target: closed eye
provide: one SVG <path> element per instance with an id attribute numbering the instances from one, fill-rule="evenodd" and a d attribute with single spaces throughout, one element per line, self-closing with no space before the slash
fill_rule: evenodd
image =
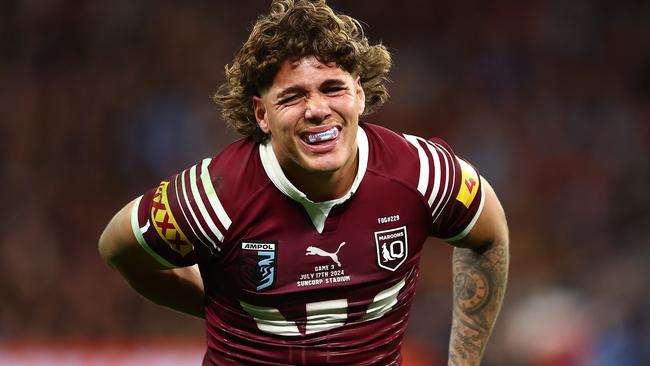
<path id="1" fill-rule="evenodd" d="M 300 99 L 301 95 L 297 94 L 291 94 L 293 95 L 289 95 L 279 100 L 278 103 L 280 105 L 288 105 L 298 101 Z"/>
<path id="2" fill-rule="evenodd" d="M 341 86 L 329 86 L 322 89 L 322 92 L 329 95 L 338 95 L 338 94 L 347 90 L 347 87 Z"/>
<path id="3" fill-rule="evenodd" d="M 348 86 L 345 81 L 337 78 L 333 79 L 328 79 L 323 82 L 320 87 L 320 91 L 325 94 L 331 96 L 336 96 L 341 95 L 348 90 Z"/>

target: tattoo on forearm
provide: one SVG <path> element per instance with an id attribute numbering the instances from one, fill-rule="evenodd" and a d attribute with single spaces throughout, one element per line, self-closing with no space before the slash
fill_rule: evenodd
<path id="1" fill-rule="evenodd" d="M 454 282 L 454 288 L 456 303 L 461 310 L 467 313 L 471 313 L 482 310 L 490 296 L 490 291 L 492 286 L 489 282 L 490 280 L 486 274 L 480 269 L 476 269 L 468 265 L 460 260 L 456 260 L 459 272 L 455 275 Z"/>
<path id="2" fill-rule="evenodd" d="M 454 287 L 454 298 L 449 360 L 449 365 L 478 365 L 483 353 L 502 303 L 507 281 L 508 254 L 507 243 L 496 245 L 482 252 L 477 252 L 471 249 L 461 248 L 455 248 L 453 257 Z"/>

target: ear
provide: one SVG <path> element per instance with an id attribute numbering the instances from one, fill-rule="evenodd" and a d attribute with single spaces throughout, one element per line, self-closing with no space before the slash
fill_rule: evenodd
<path id="1" fill-rule="evenodd" d="M 362 115 L 365 109 L 365 93 L 361 83 L 360 76 L 357 76 L 356 79 L 355 86 L 356 92 L 356 96 L 358 101 L 359 115 Z"/>
<path id="2" fill-rule="evenodd" d="M 267 122 L 266 115 L 266 109 L 261 98 L 257 96 L 253 96 L 253 109 L 256 120 L 261 130 L 266 134 L 270 133 L 270 129 Z"/>

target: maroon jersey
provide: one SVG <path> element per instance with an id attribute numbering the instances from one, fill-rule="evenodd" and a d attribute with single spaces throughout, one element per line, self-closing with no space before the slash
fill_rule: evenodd
<path id="1" fill-rule="evenodd" d="M 483 202 L 482 186 L 476 170 L 454 154 L 445 141 L 398 134 L 379 126 L 361 123 L 358 134 L 359 160 L 357 175 L 349 192 L 342 199 L 313 203 L 286 178 L 269 144 L 259 144 L 247 139 L 233 143 L 212 159 L 208 159 L 174 176 L 143 195 L 134 207 L 132 218 L 133 229 L 141 246 L 167 268 L 199 264 L 205 288 L 207 349 L 204 365 L 292 365 L 315 364 L 360 365 L 397 365 L 401 363 L 400 348 L 415 290 L 422 244 L 429 235 L 451 241 L 460 239 L 469 232 L 479 216 Z"/>

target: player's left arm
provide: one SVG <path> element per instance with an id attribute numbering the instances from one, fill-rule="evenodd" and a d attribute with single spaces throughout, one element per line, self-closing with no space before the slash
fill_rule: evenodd
<path id="1" fill-rule="evenodd" d="M 481 184 L 483 184 L 484 206 L 476 223 L 468 235 L 460 240 L 450 243 L 455 246 L 453 256 L 453 312 L 448 361 L 448 365 L 479 365 L 502 304 L 507 284 L 509 257 L 509 248 L 508 229 L 504 211 L 494 191 L 485 179 L 481 177 Z"/>

